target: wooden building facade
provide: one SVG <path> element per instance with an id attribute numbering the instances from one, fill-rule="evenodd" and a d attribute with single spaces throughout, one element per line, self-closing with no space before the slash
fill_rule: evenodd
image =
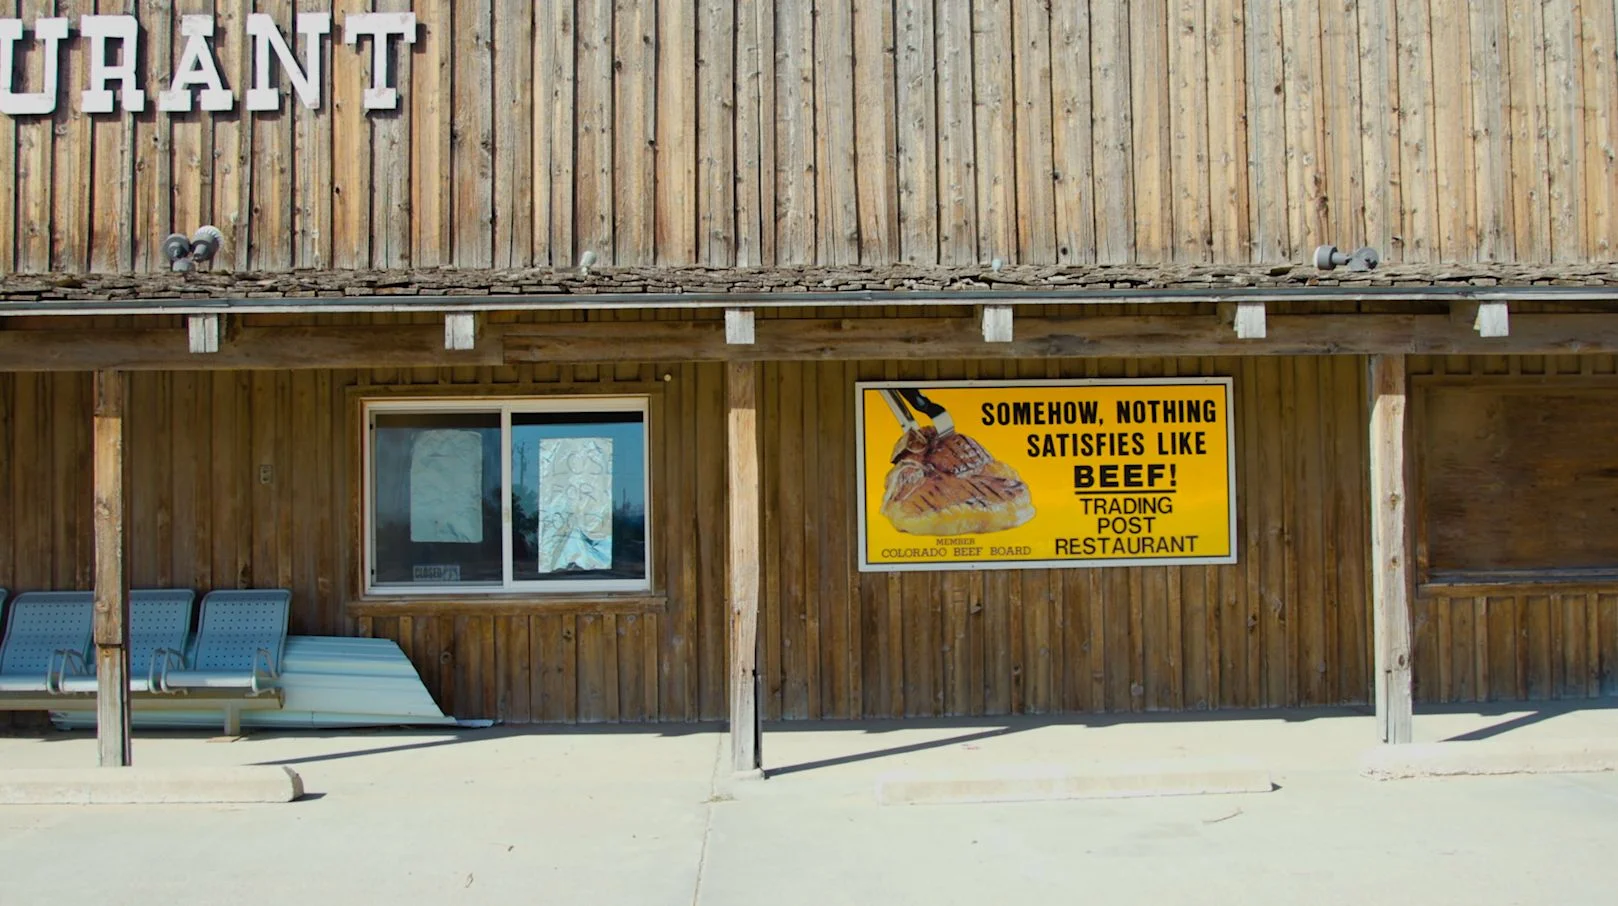
<path id="1" fill-rule="evenodd" d="M 1386 711 L 1388 683 L 1428 702 L 1599 697 L 1618 684 L 1618 472 L 1607 460 L 1618 381 L 1616 14 L 1610 1 L 1271 3 L 1224 0 L 921 2 L 338 0 L 259 3 L 290 59 L 233 3 L 130 4 L 142 110 L 114 90 L 113 112 L 86 112 L 98 4 L 0 3 L 10 95 L 55 93 L 50 112 L 0 116 L 0 585 L 16 590 L 95 586 L 95 375 L 126 386 L 128 584 L 293 589 L 293 632 L 394 638 L 447 713 L 519 722 L 720 720 L 752 693 L 764 718 L 840 718 L 1373 704 Z M 1235 563 L 875 573 L 858 568 L 857 382 L 1230 377 Z M 502 408 L 607 398 L 636 400 L 645 430 L 644 584 L 606 591 L 511 586 L 490 593 L 393 594 L 375 579 L 373 415 L 398 399 Z M 159 111 L 158 96 L 200 65 L 187 52 L 203 25 L 231 109 Z M 219 254 L 188 272 L 171 271 L 164 238 L 219 227 Z M 1372 270 L 1316 267 L 1321 244 L 1378 251 Z M 359 31 L 375 13 L 409 14 L 408 31 Z M 276 109 L 247 110 L 253 87 L 274 89 Z M 45 42 L 47 18 L 67 19 L 67 38 Z M 260 87 L 255 52 L 280 74 Z"/>

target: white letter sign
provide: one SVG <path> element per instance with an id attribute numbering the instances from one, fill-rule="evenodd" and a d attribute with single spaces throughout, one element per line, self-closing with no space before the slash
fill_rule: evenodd
<path id="1" fill-rule="evenodd" d="M 14 56 L 15 44 L 23 35 L 22 19 L 0 19 L 0 112 L 11 116 L 49 114 L 54 111 L 58 95 L 59 42 L 66 38 L 69 28 L 67 18 L 43 18 L 35 22 L 35 40 L 42 45 L 43 63 L 42 91 L 35 93 L 19 93 L 13 91 Z"/>
<path id="2" fill-rule="evenodd" d="M 181 31 L 187 40 L 169 90 L 159 93 L 157 109 L 167 112 L 186 112 L 192 109 L 191 87 L 201 86 L 200 105 L 202 110 L 213 112 L 230 110 L 235 102 L 232 94 L 225 89 L 209 40 L 215 31 L 213 17 L 204 15 L 186 15 L 182 17 Z"/>
<path id="3" fill-rule="evenodd" d="M 372 86 L 365 91 L 363 104 L 365 110 L 394 109 L 398 106 L 399 92 L 392 86 L 387 42 L 390 36 L 400 37 L 406 45 L 414 44 L 416 39 L 416 19 L 414 13 L 365 13 L 346 16 L 344 23 L 344 44 L 356 45 L 359 39 L 368 37 L 373 39 Z"/>
<path id="4" fill-rule="evenodd" d="M 108 113 L 114 110 L 113 92 L 106 86 L 116 80 L 122 83 L 119 93 L 123 111 L 140 113 L 145 107 L 145 93 L 138 88 L 136 68 L 139 45 L 139 27 L 137 18 L 130 15 L 87 15 L 80 18 L 80 32 L 89 42 L 89 89 L 81 93 L 81 109 L 87 113 Z M 121 62 L 115 66 L 108 65 L 107 58 L 109 40 L 121 41 Z"/>
<path id="5" fill-rule="evenodd" d="M 248 90 L 246 108 L 251 111 L 271 111 L 280 109 L 280 95 L 272 85 L 270 52 L 272 48 L 302 104 L 309 109 L 318 109 L 320 102 L 320 70 L 321 60 L 320 37 L 330 33 L 331 17 L 329 13 L 301 13 L 296 16 L 296 31 L 305 37 L 306 69 L 300 68 L 294 55 L 271 17 L 265 14 L 249 14 L 247 22 L 247 32 L 253 38 L 255 70 L 254 85 Z"/>
<path id="6" fill-rule="evenodd" d="M 216 19 L 210 14 L 182 14 L 178 30 L 185 42 L 176 60 L 165 52 L 146 69 L 161 73 L 171 60 L 174 66 L 167 85 L 143 86 L 141 59 L 142 26 L 135 15 L 82 15 L 75 24 L 66 17 L 41 17 L 29 24 L 21 17 L 0 17 L 0 115 L 15 117 L 48 116 L 57 111 L 63 67 L 85 79 L 77 94 L 79 110 L 86 114 L 137 113 L 146 110 L 147 86 L 153 89 L 157 110 L 171 114 L 230 111 L 236 106 L 237 92 L 246 89 L 245 110 L 253 112 L 277 112 L 283 107 L 278 79 L 284 79 L 304 108 L 319 110 L 322 102 L 324 41 L 335 40 L 331 12 L 298 12 L 293 18 L 291 36 L 281 31 L 273 15 L 248 13 L 242 27 L 250 44 L 250 84 L 228 86 L 214 48 Z M 362 43 L 369 40 L 372 61 L 370 85 L 363 89 L 363 110 L 395 110 L 401 105 L 401 86 L 395 86 L 392 54 L 417 42 L 418 20 L 412 12 L 362 12 L 344 16 L 342 41 L 355 53 L 366 53 Z M 41 56 L 39 91 L 22 90 L 33 83 L 31 55 Z M 172 20 L 167 15 L 154 27 L 167 36 Z M 79 54 L 84 56 L 62 63 L 62 53 Z M 67 41 L 75 27 L 83 41 Z"/>

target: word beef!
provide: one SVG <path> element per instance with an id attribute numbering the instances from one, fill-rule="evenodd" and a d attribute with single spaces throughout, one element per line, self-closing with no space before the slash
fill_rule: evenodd
<path id="1" fill-rule="evenodd" d="M 245 27 L 252 44 L 252 83 L 245 93 L 247 111 L 275 111 L 281 108 L 281 95 L 271 75 L 277 63 L 300 101 L 308 109 L 320 108 L 322 42 L 332 31 L 331 13 L 298 13 L 293 26 L 303 45 L 302 64 L 271 15 L 248 14 Z M 86 43 L 88 83 L 78 102 L 85 113 L 143 112 L 147 104 L 137 71 L 141 37 L 138 20 L 132 15 L 86 15 L 79 18 L 77 30 Z M 61 46 L 72 30 L 68 18 L 54 17 L 34 20 L 31 44 L 42 61 L 41 91 L 20 92 L 15 84 L 17 51 L 25 31 L 22 19 L 0 17 L 0 112 L 14 117 L 52 114 L 58 105 Z M 183 15 L 180 34 L 186 39 L 168 89 L 157 92 L 157 110 L 173 114 L 192 111 L 194 88 L 201 111 L 230 111 L 236 96 L 226 88 L 213 50 L 214 18 L 207 15 Z M 413 13 L 366 13 L 345 16 L 342 43 L 356 47 L 364 39 L 372 40 L 372 84 L 364 91 L 363 106 L 366 110 L 397 109 L 400 93 L 391 83 L 389 42 L 416 43 L 417 23 Z M 119 52 L 115 63 L 110 56 L 115 44 Z"/>

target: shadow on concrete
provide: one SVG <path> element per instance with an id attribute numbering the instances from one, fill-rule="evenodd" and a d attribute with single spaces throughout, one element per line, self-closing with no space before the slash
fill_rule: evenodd
<path id="1" fill-rule="evenodd" d="M 1054 726 L 1101 728 L 1134 725 L 1276 721 L 1289 723 L 1372 716 L 1371 707 L 1359 705 L 1300 709 L 1253 709 L 1139 713 L 1020 715 L 985 717 L 919 717 L 896 719 L 775 720 L 764 723 L 765 753 L 769 753 L 768 738 L 780 734 L 841 732 L 875 736 L 886 733 L 921 730 L 959 731 L 940 738 L 769 768 L 768 776 L 783 776 L 973 742 Z M 401 727 L 333 729 L 264 728 L 249 730 L 239 745 L 259 740 L 338 739 L 354 747 L 338 751 L 256 763 L 262 765 L 298 765 L 535 736 L 627 736 L 678 737 L 726 732 L 726 723 L 709 721 L 687 723 L 500 725 L 476 728 L 444 727 Z M 1500 722 L 1451 737 L 1447 741 L 1485 740 L 1577 711 L 1618 709 L 1618 697 L 1553 702 L 1508 702 L 1429 704 L 1417 706 L 1416 716 L 1452 714 L 1501 717 Z M 11 727 L 5 735 L 32 737 L 46 742 L 93 738 L 94 730 L 59 731 L 38 723 Z M 135 739 L 167 738 L 206 741 L 218 735 L 212 730 L 135 730 Z"/>
<path id="2" fill-rule="evenodd" d="M 1367 706 L 1343 706 L 1326 708 L 1194 710 L 1174 712 L 1067 713 L 1061 714 L 952 717 L 919 717 L 871 719 L 789 720 L 766 721 L 765 734 L 799 732 L 856 732 L 877 733 L 922 729 L 984 730 L 990 728 L 1003 728 L 1008 733 L 1053 726 L 1078 726 L 1096 728 L 1127 725 L 1258 721 L 1305 722 L 1313 720 L 1368 716 L 1374 712 Z"/>
<path id="3" fill-rule="evenodd" d="M 314 731 L 261 732 L 252 734 L 254 739 L 299 739 L 322 738 L 362 739 L 364 735 L 385 735 L 396 741 L 400 736 L 419 735 L 425 738 L 415 742 L 396 742 L 392 744 L 305 756 L 256 762 L 256 765 L 299 765 L 428 749 L 490 742 L 514 738 L 563 735 L 680 737 L 703 733 L 723 732 L 724 724 L 711 723 L 662 725 L 642 724 L 592 725 L 499 725 L 483 728 L 423 728 L 414 730 L 395 728 L 371 728 L 342 732 L 328 730 Z"/>
<path id="4" fill-rule="evenodd" d="M 1365 717 L 1373 712 L 1362 706 L 1311 709 L 1199 711 L 1142 713 L 1029 715 L 861 720 L 787 721 L 766 722 L 763 735 L 766 756 L 769 750 L 768 739 L 773 735 L 800 732 L 854 732 L 868 734 L 932 729 L 969 731 L 942 738 L 765 769 L 766 777 L 777 777 L 935 749 L 1056 726 L 1077 726 L 1096 728 L 1131 725 L 1266 721 L 1301 722 L 1326 718 Z"/>
<path id="5" fill-rule="evenodd" d="M 770 778 L 882 758 L 907 754 L 960 744 L 964 744 L 1018 732 L 1009 726 L 980 732 L 877 750 L 857 753 L 786 766 L 765 768 L 765 776 Z"/>
<path id="6" fill-rule="evenodd" d="M 927 730 L 962 731 L 945 737 L 787 765 L 767 767 L 766 776 L 777 777 L 959 745 L 1054 726 L 1079 726 L 1097 728 L 1128 725 L 1260 721 L 1301 722 L 1320 719 L 1367 716 L 1371 710 L 1360 705 L 1330 708 L 1091 714 L 1021 715 L 990 717 L 924 717 L 897 719 L 767 721 L 764 727 L 765 752 L 771 735 L 795 733 L 860 733 L 868 736 L 904 731 Z M 551 725 L 498 725 L 487 728 L 368 729 L 351 731 L 254 731 L 249 739 L 288 738 L 339 738 L 361 740 L 365 734 L 388 735 L 390 744 L 300 757 L 266 761 L 257 764 L 291 766 L 529 736 L 574 735 L 584 736 L 647 735 L 667 737 L 726 732 L 727 726 L 721 722 L 681 724 Z M 400 741 L 399 736 L 414 733 L 424 736 L 418 741 Z"/>
<path id="7" fill-rule="evenodd" d="M 1436 714 L 1474 714 L 1482 716 L 1496 716 L 1509 718 L 1495 724 L 1446 738 L 1445 742 L 1478 741 L 1492 738 L 1554 718 L 1582 711 L 1618 709 L 1618 698 L 1602 699 L 1583 699 L 1566 702 L 1518 702 L 1470 703 L 1420 706 L 1415 711 L 1416 716 Z"/>
<path id="8" fill-rule="evenodd" d="M 427 742 L 436 745 L 449 745 L 521 736 L 566 735 L 629 735 L 674 738 L 725 731 L 725 723 L 709 721 L 685 723 L 556 724 L 496 724 L 492 726 L 468 727 L 427 725 L 339 728 L 245 727 L 238 741 L 312 739 L 358 740 L 371 736 L 401 737 L 414 735 L 434 738 Z M 96 738 L 95 729 L 59 730 L 47 721 L 24 731 L 0 734 L 49 742 Z M 219 730 L 143 728 L 133 729 L 133 739 L 193 739 L 199 741 L 212 741 L 219 738 Z"/>
<path id="9" fill-rule="evenodd" d="M 316 755 L 269 760 L 252 763 L 258 766 L 291 766 L 342 760 L 351 758 L 375 756 L 464 744 L 473 740 L 456 737 L 428 739 L 418 742 L 326 753 Z"/>

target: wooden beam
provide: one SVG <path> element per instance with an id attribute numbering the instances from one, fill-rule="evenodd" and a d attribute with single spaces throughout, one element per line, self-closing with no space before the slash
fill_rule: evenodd
<path id="1" fill-rule="evenodd" d="M 1013 340 L 985 344 L 979 318 L 766 319 L 757 321 L 752 345 L 727 343 L 725 324 L 719 321 L 620 321 L 482 325 L 475 350 L 445 350 L 443 332 L 435 325 L 233 327 L 221 337 L 219 352 L 203 356 L 190 354 L 186 329 L 0 329 L 0 371 L 171 370 L 229 370 L 402 367 L 627 361 L 720 361 L 1293 355 L 1450 354 L 1549 355 L 1618 353 L 1618 318 L 1611 314 L 1521 314 L 1513 317 L 1509 336 L 1482 338 L 1468 324 L 1441 314 L 1268 315 L 1264 339 L 1241 339 L 1214 315 L 1071 318 L 1018 318 Z"/>
<path id="2" fill-rule="evenodd" d="M 194 314 L 187 317 L 190 352 L 194 354 L 210 354 L 219 352 L 222 315 L 214 314 Z"/>
<path id="3" fill-rule="evenodd" d="M 1412 741 L 1411 621 L 1409 579 L 1410 539 L 1406 516 L 1407 493 L 1405 462 L 1406 366 L 1403 355 L 1377 355 L 1370 359 L 1370 419 L 1369 430 L 1372 545 L 1373 615 L 1375 646 L 1375 706 L 1379 736 L 1384 743 L 1407 743 Z"/>
<path id="4" fill-rule="evenodd" d="M 226 370 L 397 367 L 428 365 L 499 365 L 504 359 L 498 337 L 486 337 L 476 350 L 444 350 L 444 332 L 436 324 L 416 325 L 243 328 L 222 337 L 219 352 L 201 357 L 189 352 L 188 331 L 167 329 L 101 330 L 0 330 L 0 371 L 167 370 Z"/>
<path id="5" fill-rule="evenodd" d="M 760 575 L 760 495 L 756 403 L 757 391 L 757 366 L 750 362 L 732 362 L 727 369 L 728 422 L 727 477 L 729 522 L 727 567 L 730 611 L 730 730 L 733 771 L 739 774 L 753 774 L 762 768 L 760 717 L 757 689 L 757 641 Z"/>
<path id="6" fill-rule="evenodd" d="M 984 341 L 992 343 L 1011 343 L 1014 338 L 1014 320 L 1012 307 L 1006 306 L 985 306 L 982 312 L 982 332 Z"/>
<path id="7" fill-rule="evenodd" d="M 477 317 L 475 313 L 462 312 L 460 313 L 446 313 L 444 324 L 444 348 L 448 350 L 472 350 L 476 347 Z"/>
<path id="8" fill-rule="evenodd" d="M 1118 316 L 1074 319 L 1018 317 L 1012 342 L 985 344 L 977 318 L 768 319 L 759 321 L 753 347 L 726 347 L 721 324 L 712 321 L 525 324 L 506 325 L 502 335 L 507 362 L 655 361 L 929 359 L 1278 355 L 1457 354 L 1589 354 L 1618 352 L 1618 317 L 1602 314 L 1518 315 L 1510 337 L 1486 340 L 1442 314 L 1268 315 L 1263 339 L 1240 339 L 1214 316 Z"/>
<path id="9" fill-rule="evenodd" d="M 754 343 L 756 335 L 755 324 L 755 312 L 750 309 L 726 309 L 725 314 L 725 339 L 727 344 L 736 345 L 750 345 Z"/>
<path id="10" fill-rule="evenodd" d="M 94 378 L 93 452 L 95 585 L 93 634 L 97 674 L 97 731 L 99 762 L 102 766 L 127 766 L 131 763 L 128 640 L 128 582 L 126 568 L 124 419 L 128 389 L 128 375 L 114 371 L 97 371 Z"/>

